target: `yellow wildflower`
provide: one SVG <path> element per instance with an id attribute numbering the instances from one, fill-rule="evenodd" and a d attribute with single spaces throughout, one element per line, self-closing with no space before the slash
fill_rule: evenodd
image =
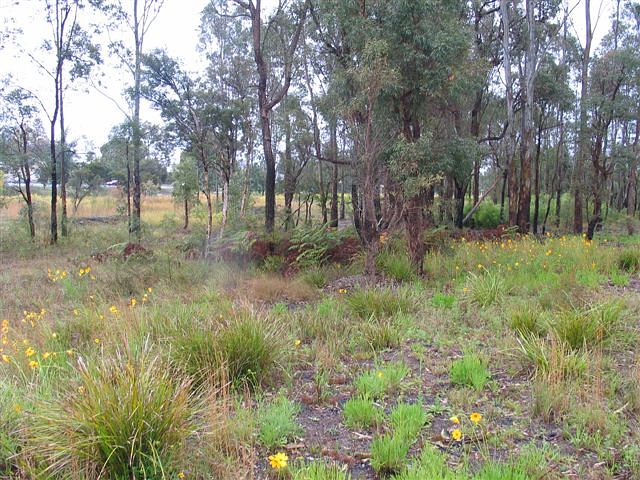
<path id="1" fill-rule="evenodd" d="M 152 287 L 148 287 L 147 290 L 148 293 L 152 293 L 153 289 Z"/>
<path id="2" fill-rule="evenodd" d="M 456 424 L 460 424 L 460 421 L 458 417 L 457 416 L 453 416 L 449 419 L 452 423 Z"/>
<path id="3" fill-rule="evenodd" d="M 182 480 L 183 479 L 186 477 L 185 473 L 182 471 L 180 471 L 177 476 L 178 476 L 178 478 Z"/>
<path id="4" fill-rule="evenodd" d="M 45 360 L 49 358 L 51 355 L 51 353 L 49 352 L 45 352 L 43 355 L 43 359 L 45 359 Z"/>
<path id="5" fill-rule="evenodd" d="M 15 412 L 19 414 L 20 413 L 22 412 L 22 408 L 19 404 L 15 404 L 14 409 Z"/>
<path id="6" fill-rule="evenodd" d="M 278 454 L 272 455 L 268 457 L 271 467 L 275 469 L 287 468 L 288 456 L 284 452 L 279 452 Z"/>
<path id="7" fill-rule="evenodd" d="M 10 359 L 8 355 L 4 354 L 2 355 L 2 359 L 5 363 L 9 363 L 10 361 Z"/>
<path id="8" fill-rule="evenodd" d="M 479 413 L 475 412 L 470 415 L 470 419 L 473 423 L 478 424 L 482 419 L 482 415 Z"/>
<path id="9" fill-rule="evenodd" d="M 451 432 L 451 438 L 455 441 L 460 441 L 462 437 L 462 433 L 460 429 L 456 429 Z"/>
<path id="10" fill-rule="evenodd" d="M 98 338 L 95 338 L 94 341 L 97 345 L 98 344 L 102 341 Z"/>
<path id="11" fill-rule="evenodd" d="M 34 360 L 33 360 L 28 363 L 30 364 L 28 364 L 31 369 L 35 369 L 39 367 L 39 362 Z"/>
<path id="12" fill-rule="evenodd" d="M 69 349 L 70 350 L 66 350 L 66 354 L 69 356 L 72 356 L 73 354 L 73 350 Z"/>
<path id="13" fill-rule="evenodd" d="M 130 308 L 136 307 L 134 306 L 137 304 L 137 300 L 135 298 L 131 298 L 129 304 Z"/>
<path id="14" fill-rule="evenodd" d="M 382 371 L 378 371 L 377 373 L 377 377 L 380 378 L 384 377 L 383 376 L 383 372 Z"/>
<path id="15" fill-rule="evenodd" d="M 301 341 L 300 339 L 296 339 L 295 342 L 294 341 L 296 347 L 299 347 L 301 345 Z"/>
<path id="16" fill-rule="evenodd" d="M 25 355 L 28 357 L 30 357 L 34 355 L 35 354 L 35 350 L 32 348 L 30 347 L 25 350 Z"/>

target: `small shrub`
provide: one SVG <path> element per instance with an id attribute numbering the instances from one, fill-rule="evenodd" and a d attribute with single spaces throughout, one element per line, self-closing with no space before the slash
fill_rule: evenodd
<path id="1" fill-rule="evenodd" d="M 284 349 L 281 338 L 281 332 L 273 325 L 268 325 L 265 321 L 247 316 L 242 316 L 232 320 L 230 324 L 223 328 L 218 337 L 218 343 L 221 356 L 227 367 L 229 380 L 238 386 L 244 384 L 254 387 L 262 383 L 275 367 L 281 356 Z"/>
<path id="2" fill-rule="evenodd" d="M 635 273 L 640 271 L 640 251 L 636 249 L 632 250 L 626 250 L 618 254 L 617 265 L 620 270 L 630 273 Z"/>
<path id="3" fill-rule="evenodd" d="M 370 452 L 370 459 L 371 465 L 376 472 L 383 475 L 390 475 L 401 472 L 405 467 L 407 463 L 407 457 L 410 447 L 410 443 L 404 438 L 398 435 L 389 435 L 377 436 L 372 442 Z"/>
<path id="4" fill-rule="evenodd" d="M 401 312 L 408 312 L 412 310 L 414 306 L 408 296 L 401 291 L 395 292 L 390 289 L 361 289 L 354 291 L 348 295 L 347 300 L 348 305 L 354 314 L 363 319 L 390 317 Z"/>
<path id="5" fill-rule="evenodd" d="M 493 271 L 487 270 L 482 274 L 477 274 L 473 273 L 469 274 L 468 282 L 471 300 L 481 307 L 485 308 L 491 305 L 501 303 L 506 291 L 506 284 L 500 273 Z"/>
<path id="6" fill-rule="evenodd" d="M 115 356 L 101 359 L 96 365 L 86 366 L 81 362 L 79 372 L 80 384 L 52 403 L 38 405 L 30 432 L 33 454 L 47 465 L 47 474 L 71 479 L 79 468 L 83 478 L 97 478 L 101 472 L 112 478 L 158 478 L 180 466 L 180 459 L 187 439 L 195 430 L 193 423 L 195 400 L 190 391 L 189 382 L 180 379 L 179 373 L 161 363 L 159 358 L 145 350 L 137 354 Z"/>
<path id="7" fill-rule="evenodd" d="M 352 398 L 346 401 L 343 408 L 343 413 L 346 425 L 350 428 L 358 428 L 367 429 L 378 425 L 382 423 L 384 415 L 382 409 L 375 405 L 373 401 L 366 397 L 361 397 L 357 398 Z"/>
<path id="8" fill-rule="evenodd" d="M 460 359 L 453 362 L 450 372 L 450 376 L 452 383 L 465 386 L 470 386 L 479 391 L 483 389 L 490 379 L 490 373 L 484 362 L 478 356 L 473 354 L 469 354 Z"/>
<path id="9" fill-rule="evenodd" d="M 456 297 L 452 295 L 448 295 L 443 293 L 438 292 L 433 295 L 431 302 L 431 306 L 438 308 L 450 309 L 454 306 L 456 301 Z"/>
<path id="10" fill-rule="evenodd" d="M 283 396 L 279 396 L 273 402 L 260 405 L 257 415 L 258 431 L 258 439 L 267 449 L 271 450 L 277 447 L 281 447 L 285 445 L 301 432 L 301 428 L 296 422 L 296 417 L 300 410 L 300 406 L 292 401 Z"/>
<path id="11" fill-rule="evenodd" d="M 411 443 L 416 440 L 427 420 L 427 415 L 420 403 L 413 404 L 399 403 L 391 410 L 389 417 L 394 434 L 402 437 Z"/>

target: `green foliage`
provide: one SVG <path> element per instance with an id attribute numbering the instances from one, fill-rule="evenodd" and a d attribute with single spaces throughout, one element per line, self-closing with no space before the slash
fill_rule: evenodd
<path id="1" fill-rule="evenodd" d="M 296 417 L 300 411 L 300 406 L 296 403 L 283 396 L 279 396 L 270 403 L 262 403 L 257 411 L 258 437 L 259 441 L 269 450 L 286 445 L 286 443 L 294 439 L 295 436 L 300 434 L 301 430 L 300 426 L 296 423 Z"/>
<path id="2" fill-rule="evenodd" d="M 621 313 L 623 309 L 623 305 L 620 302 L 614 301 L 592 306 L 586 309 L 573 309 L 560 312 L 553 323 L 553 327 L 559 338 L 567 344 L 571 349 L 576 350 L 585 347 L 591 347 L 601 342 L 612 335 L 618 327 Z"/>
<path id="3" fill-rule="evenodd" d="M 19 444 L 19 440 L 16 434 L 19 425 L 20 409 L 19 395 L 16 387 L 0 378 L 0 477 L 9 473 L 11 463 L 8 459 L 18 452 Z"/>
<path id="4" fill-rule="evenodd" d="M 319 461 L 315 461 L 305 464 L 300 463 L 292 466 L 291 471 L 291 476 L 292 480 L 351 480 L 351 475 L 338 465 L 327 465 Z"/>
<path id="5" fill-rule="evenodd" d="M 343 413 L 346 425 L 350 428 L 358 428 L 367 429 L 378 425 L 382 423 L 384 415 L 383 411 L 379 406 L 375 405 L 373 401 L 367 397 L 359 397 L 357 398 L 352 398 L 346 401 L 343 407 Z"/>
<path id="6" fill-rule="evenodd" d="M 407 463 L 407 455 L 409 451 L 411 443 L 401 436 L 385 434 L 377 437 L 372 441 L 370 449 L 370 459 L 371 465 L 376 472 L 383 475 L 388 475 L 400 472 L 404 469 Z"/>
<path id="7" fill-rule="evenodd" d="M 509 325 L 511 329 L 518 333 L 525 335 L 534 334 L 532 335 L 542 336 L 547 332 L 547 323 L 541 312 L 536 310 L 534 306 L 530 304 L 516 306 L 511 312 L 509 320 Z"/>
<path id="8" fill-rule="evenodd" d="M 479 391 L 482 390 L 489 380 L 491 375 L 485 363 L 476 354 L 465 354 L 464 357 L 453 362 L 450 371 L 451 382 L 458 385 L 469 386 Z"/>
<path id="9" fill-rule="evenodd" d="M 187 440 L 195 430 L 193 422 L 196 400 L 190 392 L 190 382 L 181 379 L 178 373 L 148 351 L 125 355 L 120 353 L 88 365 L 79 363 L 79 384 L 54 401 L 38 405 L 29 433 L 34 454 L 47 468 L 47 473 L 69 478 L 78 469 L 88 478 L 96 478 L 101 471 L 113 478 L 160 478 L 177 468 Z"/>
<path id="10" fill-rule="evenodd" d="M 472 228 L 491 229 L 495 229 L 502 223 L 503 223 L 500 217 L 500 205 L 496 204 L 486 199 L 479 207 L 466 225 Z M 466 203 L 464 212 L 465 216 L 472 207 L 471 203 Z"/>
<path id="11" fill-rule="evenodd" d="M 358 392 L 361 396 L 375 400 L 382 398 L 384 394 L 398 389 L 402 380 L 408 375 L 409 371 L 408 367 L 402 363 L 391 363 L 379 369 L 375 369 L 364 373 L 357 377 L 354 383 Z"/>
<path id="12" fill-rule="evenodd" d="M 474 478 L 474 480 L 530 480 L 531 477 L 516 466 L 498 463 L 490 460 L 486 462 L 478 473 Z"/>
<path id="13" fill-rule="evenodd" d="M 389 417 L 394 435 L 398 435 L 411 443 L 417 439 L 421 431 L 427 420 L 427 415 L 423 408 L 421 403 L 408 404 L 406 403 L 398 403 L 391 411 Z"/>
<path id="14" fill-rule="evenodd" d="M 542 338 L 537 335 L 529 333 L 520 333 L 518 337 L 518 341 L 520 348 L 520 352 L 527 361 L 533 366 L 535 375 L 538 376 L 551 377 L 560 379 L 577 377 L 585 371 L 587 362 L 585 354 L 571 349 L 553 330 L 547 338 Z"/>
<path id="15" fill-rule="evenodd" d="M 618 254 L 617 261 L 617 265 L 619 269 L 628 273 L 637 273 L 640 269 L 640 251 L 637 249 L 630 249 L 622 251 Z"/>
<path id="16" fill-rule="evenodd" d="M 284 349 L 281 338 L 281 333 L 275 325 L 269 325 L 265 321 L 249 316 L 241 316 L 233 319 L 219 334 L 218 339 L 219 349 L 228 371 L 228 378 L 237 386 L 245 384 L 251 387 L 255 387 L 264 381 L 273 370 L 280 359 Z"/>
<path id="17" fill-rule="evenodd" d="M 497 271 L 490 270 L 486 270 L 481 274 L 470 273 L 468 279 L 468 287 L 470 292 L 470 296 L 473 302 L 484 308 L 494 304 L 499 304 L 502 300 L 506 292 L 506 284 L 501 274 Z"/>
<path id="18" fill-rule="evenodd" d="M 418 460 L 414 462 L 411 466 L 394 477 L 395 480 L 425 480 L 429 479 L 448 480 L 457 480 L 462 477 L 452 470 L 447 463 L 446 458 L 443 454 L 430 444 L 426 443 L 424 446 Z"/>
<path id="19" fill-rule="evenodd" d="M 315 227 L 295 228 L 290 240 L 291 244 L 289 251 L 298 252 L 294 263 L 303 270 L 321 265 L 326 261 L 328 251 L 339 243 L 341 237 L 338 231 L 329 227 L 329 223 Z"/>
<path id="20" fill-rule="evenodd" d="M 301 275 L 304 282 L 314 287 L 319 289 L 323 288 L 326 284 L 328 280 L 328 276 L 326 270 L 316 267 L 304 271 Z"/>
<path id="21" fill-rule="evenodd" d="M 376 317 L 372 317 L 360 326 L 362 337 L 368 348 L 378 351 L 388 348 L 396 347 L 400 345 L 402 337 L 401 328 L 396 317 L 389 318 L 387 317 L 380 318 Z"/>
<path id="22" fill-rule="evenodd" d="M 398 313 L 411 311 L 414 307 L 413 303 L 406 293 L 400 290 L 396 291 L 389 289 L 361 289 L 351 292 L 347 297 L 347 304 L 354 314 L 363 319 L 390 317 Z"/>
<path id="23" fill-rule="evenodd" d="M 455 304 L 456 300 L 455 296 L 437 292 L 435 292 L 431 300 L 431 305 L 437 308 L 451 309 Z"/>
<path id="24" fill-rule="evenodd" d="M 376 259 L 376 267 L 381 273 L 398 281 L 410 281 L 414 279 L 416 275 L 408 257 L 405 252 L 399 252 L 388 249 L 383 249 L 378 255 Z"/>

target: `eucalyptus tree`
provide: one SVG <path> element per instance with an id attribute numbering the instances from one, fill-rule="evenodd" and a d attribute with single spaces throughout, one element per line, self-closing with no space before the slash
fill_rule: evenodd
<path id="1" fill-rule="evenodd" d="M 50 134 L 50 167 L 51 191 L 50 242 L 56 244 L 58 237 L 58 186 L 60 182 L 62 207 L 61 230 L 63 235 L 67 235 L 66 180 L 67 181 L 65 156 L 66 150 L 65 120 L 64 113 L 64 95 L 67 87 L 64 74 L 68 73 L 72 82 L 79 77 L 85 76 L 93 65 L 100 62 L 99 50 L 91 44 L 89 33 L 80 26 L 80 13 L 88 3 L 82 0 L 45 0 L 44 5 L 46 20 L 50 27 L 51 37 L 44 41 L 42 52 L 46 57 L 44 58 L 36 52 L 29 52 L 28 55 L 53 83 L 53 101 L 51 107 L 45 108 L 45 98 L 39 98 L 41 106 L 48 118 Z M 59 159 L 56 138 L 56 127 L 60 132 L 60 151 Z"/>
<path id="2" fill-rule="evenodd" d="M 113 40 L 109 46 L 111 52 L 115 54 L 129 71 L 133 78 L 133 86 L 130 91 L 132 107 L 131 113 L 128 119 L 131 125 L 132 137 L 133 187 L 133 206 L 129 230 L 139 241 L 141 237 L 141 178 L 140 165 L 142 157 L 142 129 L 140 117 L 140 112 L 142 80 L 142 62 L 146 37 L 151 27 L 161 10 L 165 0 L 91 0 L 95 7 L 107 14 L 110 19 L 108 26 L 110 30 L 125 29 L 130 36 L 128 42 Z"/>
<path id="3" fill-rule="evenodd" d="M 212 0 L 207 7 L 221 17 L 241 19 L 250 25 L 252 53 L 255 61 L 257 81 L 257 100 L 261 127 L 264 156 L 266 166 L 265 187 L 265 228 L 267 232 L 273 231 L 275 222 L 275 204 L 276 158 L 272 142 L 271 119 L 272 111 L 283 100 L 289 89 L 293 73 L 294 56 L 298 46 L 308 9 L 309 0 L 305 0 L 301 3 L 280 1 L 274 13 L 268 19 L 264 18 L 264 10 L 261 0 Z M 266 49 L 266 45 L 271 46 L 271 50 Z M 291 24 L 295 25 L 291 32 Z M 272 75 L 277 71 L 279 75 Z"/>
<path id="4" fill-rule="evenodd" d="M 0 133 L 2 140 L 0 147 L 0 169 L 13 176 L 17 183 L 14 188 L 20 195 L 25 204 L 30 237 L 34 240 L 36 235 L 32 191 L 32 175 L 36 159 L 43 154 L 43 147 L 45 136 L 43 126 L 37 117 L 39 108 L 31 94 L 21 89 L 16 89 L 1 97 L 3 109 L 0 113 Z"/>

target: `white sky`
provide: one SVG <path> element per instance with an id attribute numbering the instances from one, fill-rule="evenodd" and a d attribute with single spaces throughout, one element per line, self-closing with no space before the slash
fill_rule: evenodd
<path id="1" fill-rule="evenodd" d="M 0 49 L 0 79 L 11 73 L 14 85 L 24 87 L 36 92 L 45 101 L 52 96 L 50 81 L 36 65 L 22 54 L 20 50 L 27 50 L 38 56 L 38 48 L 42 40 L 49 35 L 44 15 L 44 0 L 0 0 L 0 25 L 17 25 L 24 31 L 18 40 L 20 46 L 9 44 Z M 164 6 L 151 28 L 145 41 L 145 52 L 157 48 L 165 48 L 172 56 L 180 58 L 188 70 L 194 71 L 203 67 L 204 61 L 197 49 L 200 13 L 209 0 L 165 0 Z M 98 148 L 105 142 L 112 127 L 124 120 L 124 115 L 114 104 L 86 83 L 79 83 L 77 91 L 69 91 L 65 98 L 65 119 L 71 139 L 87 138 L 86 148 Z M 117 100 L 126 111 L 126 105 L 120 92 L 131 82 L 130 76 L 118 66 L 115 59 L 104 58 L 105 64 L 99 68 L 107 94 Z M 597 26 L 593 45 L 597 45 L 609 28 L 609 17 L 615 8 L 615 0 L 592 0 L 592 23 Z M 578 4 L 573 13 L 574 32 L 584 42 L 584 11 L 583 0 L 569 0 L 570 8 Z M 158 122 L 161 117 L 148 107 L 142 110 L 143 120 Z M 85 24 L 89 19 L 85 18 L 80 22 Z"/>

